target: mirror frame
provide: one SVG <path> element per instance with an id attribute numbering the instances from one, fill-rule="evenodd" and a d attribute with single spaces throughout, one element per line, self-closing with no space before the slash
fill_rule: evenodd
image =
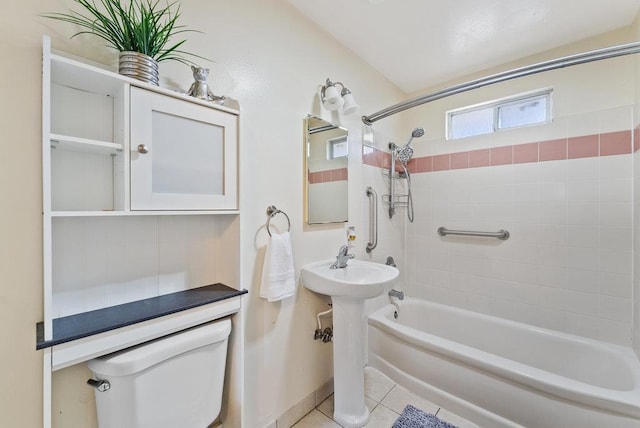
<path id="1" fill-rule="evenodd" d="M 304 192 L 304 211 L 305 223 L 308 225 L 326 225 L 347 223 L 349 215 L 349 206 L 348 176 L 349 156 L 348 152 L 349 142 L 349 133 L 348 129 L 325 120 L 317 116 L 309 114 L 303 119 L 303 156 L 304 160 L 303 164 Z M 345 169 L 346 180 L 337 180 L 337 181 L 346 181 L 345 198 L 344 203 L 346 207 L 344 218 L 336 219 L 328 219 L 324 221 L 315 220 L 310 222 L 311 215 L 310 210 L 310 199 L 311 193 L 309 176 L 309 172 L 310 136 L 310 127 L 312 121 L 321 121 L 327 124 L 327 130 L 338 129 L 342 130 L 346 138 L 347 148 L 347 154 L 344 158 L 346 162 L 345 166 L 339 169 Z"/>

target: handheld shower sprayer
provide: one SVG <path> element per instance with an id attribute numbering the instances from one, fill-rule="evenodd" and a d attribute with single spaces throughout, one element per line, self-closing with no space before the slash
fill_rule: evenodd
<path id="1" fill-rule="evenodd" d="M 404 146 L 398 146 L 394 143 L 390 143 L 389 146 L 392 151 L 392 164 L 389 172 L 391 177 L 390 190 L 390 196 L 389 213 L 390 219 L 395 213 L 394 190 L 393 175 L 395 171 L 395 162 L 396 160 L 400 161 L 404 173 L 404 177 L 407 181 L 407 215 L 410 222 L 413 222 L 413 205 L 410 174 L 407 165 L 409 161 L 413 158 L 414 151 L 410 144 L 414 138 L 419 138 L 423 136 L 425 132 L 423 128 L 419 127 L 413 130 L 410 137 Z"/>
<path id="2" fill-rule="evenodd" d="M 399 161 L 405 165 L 413 158 L 413 153 L 414 153 L 413 149 L 410 145 L 414 138 L 419 138 L 423 136 L 425 132 L 423 128 L 420 127 L 413 130 L 410 137 L 405 145 L 401 147 L 396 147 L 396 157 Z"/>
<path id="3" fill-rule="evenodd" d="M 423 136 L 425 132 L 423 128 L 422 127 L 418 127 L 413 130 L 409 139 L 405 145 L 404 147 L 408 147 L 414 138 L 419 138 Z"/>
<path id="4" fill-rule="evenodd" d="M 405 165 L 413 158 L 413 147 L 411 147 L 411 143 L 414 138 L 421 138 L 424 134 L 424 128 L 416 128 L 411 132 L 411 136 L 405 145 L 401 147 L 396 147 L 396 158 Z"/>

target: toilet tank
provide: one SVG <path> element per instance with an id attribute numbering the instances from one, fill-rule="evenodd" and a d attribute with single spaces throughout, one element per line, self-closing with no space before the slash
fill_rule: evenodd
<path id="1" fill-rule="evenodd" d="M 99 428 L 204 428 L 213 422 L 219 414 L 221 407 L 228 339 L 231 329 L 230 319 L 224 319 L 183 331 L 89 361 L 87 365 L 96 379 L 107 380 L 111 387 L 105 392 L 95 391 Z"/>

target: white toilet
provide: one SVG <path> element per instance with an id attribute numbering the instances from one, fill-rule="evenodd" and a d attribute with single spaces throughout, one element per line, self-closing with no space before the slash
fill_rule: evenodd
<path id="1" fill-rule="evenodd" d="M 99 428 L 206 428 L 218 417 L 221 407 L 228 339 L 232 325 L 228 318 L 168 336 L 89 361 L 87 365 L 96 379 L 109 381 L 109 389 L 103 392 L 96 390 L 96 401 Z"/>

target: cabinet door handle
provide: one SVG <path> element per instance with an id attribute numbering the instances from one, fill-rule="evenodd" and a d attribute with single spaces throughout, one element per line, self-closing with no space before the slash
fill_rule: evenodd
<path id="1" fill-rule="evenodd" d="M 143 144 L 139 144 L 137 147 L 137 151 L 142 154 L 146 154 L 150 151 L 149 150 L 147 146 Z"/>

